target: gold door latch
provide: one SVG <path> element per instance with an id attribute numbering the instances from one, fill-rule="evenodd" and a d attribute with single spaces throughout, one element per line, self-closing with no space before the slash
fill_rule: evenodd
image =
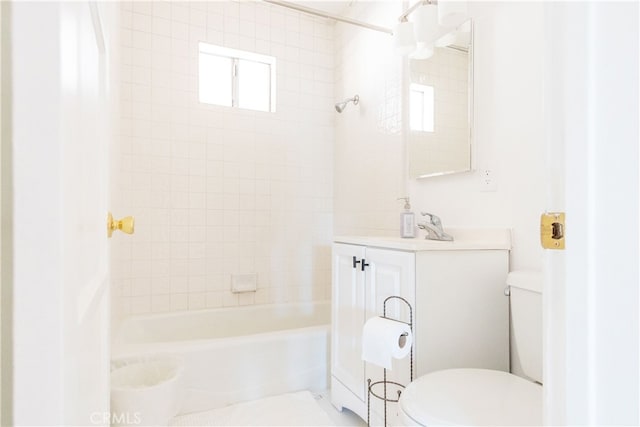
<path id="1" fill-rule="evenodd" d="M 540 234 L 542 247 L 546 249 L 552 249 L 565 250 L 565 212 L 557 212 L 555 213 L 542 213 L 540 221 Z"/>
<path id="2" fill-rule="evenodd" d="M 112 237 L 113 231 L 118 230 L 128 234 L 134 234 L 134 217 L 130 216 L 123 218 L 119 220 L 115 220 L 109 211 L 107 221 L 107 234 L 110 239 Z"/>

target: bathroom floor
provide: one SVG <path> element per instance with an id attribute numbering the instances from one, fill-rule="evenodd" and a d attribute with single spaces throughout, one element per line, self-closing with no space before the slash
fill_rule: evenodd
<path id="1" fill-rule="evenodd" d="M 174 418 L 170 425 L 175 427 L 198 426 L 366 426 L 365 422 L 356 415 L 346 410 L 339 412 L 331 405 L 328 392 L 314 393 L 307 391 L 300 391 L 266 398 L 248 402 L 244 402 L 208 411 L 179 416 Z"/>

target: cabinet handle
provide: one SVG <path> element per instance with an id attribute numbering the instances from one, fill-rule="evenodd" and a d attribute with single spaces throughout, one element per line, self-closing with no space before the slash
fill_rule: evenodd
<path id="1" fill-rule="evenodd" d="M 356 257 L 354 255 L 353 257 L 353 267 L 354 269 L 358 267 L 355 266 L 361 262 L 362 261 L 358 261 Z"/>
<path id="2" fill-rule="evenodd" d="M 369 266 L 369 264 L 365 262 L 367 261 L 364 259 L 362 259 L 361 267 L 361 271 L 365 271 L 365 267 Z"/>

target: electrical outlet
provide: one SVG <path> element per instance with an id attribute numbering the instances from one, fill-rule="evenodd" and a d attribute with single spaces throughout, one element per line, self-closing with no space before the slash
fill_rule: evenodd
<path id="1" fill-rule="evenodd" d="M 493 192 L 497 190 L 497 183 L 493 171 L 490 169 L 485 168 L 480 170 L 480 191 L 487 192 Z"/>

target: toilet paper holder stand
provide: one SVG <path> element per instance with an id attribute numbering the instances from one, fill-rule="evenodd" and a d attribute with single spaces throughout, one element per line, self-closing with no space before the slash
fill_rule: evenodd
<path id="1" fill-rule="evenodd" d="M 387 380 L 387 370 L 383 368 L 383 380 L 373 382 L 369 377 L 367 380 L 367 426 L 370 426 L 370 419 L 371 397 L 372 395 L 384 402 L 384 426 L 387 427 L 387 403 L 396 403 L 400 400 L 401 393 L 405 386 L 397 382 Z M 407 324 L 412 333 L 413 331 L 413 310 L 411 304 L 404 298 L 394 295 L 386 298 L 383 303 L 383 318 L 401 322 Z M 389 317 L 386 314 L 386 306 L 388 301 L 394 299 L 399 300 L 408 306 L 409 313 L 409 322 Z M 390 385 L 396 387 L 397 397 L 395 398 L 388 396 L 386 387 Z M 410 352 L 410 382 L 413 381 L 413 343 Z M 383 387 L 383 395 L 375 394 L 374 387 L 381 386 Z"/>

